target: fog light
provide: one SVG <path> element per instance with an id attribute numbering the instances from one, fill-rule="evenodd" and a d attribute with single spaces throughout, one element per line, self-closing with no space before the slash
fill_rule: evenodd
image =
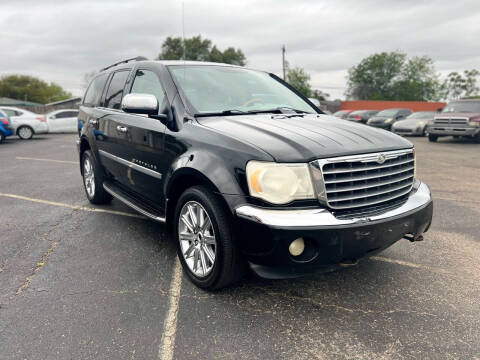
<path id="1" fill-rule="evenodd" d="M 305 243 L 303 238 L 299 238 L 295 240 L 291 242 L 291 243 L 289 246 L 289 250 L 290 254 L 294 256 L 298 256 L 302 254 L 305 248 Z"/>

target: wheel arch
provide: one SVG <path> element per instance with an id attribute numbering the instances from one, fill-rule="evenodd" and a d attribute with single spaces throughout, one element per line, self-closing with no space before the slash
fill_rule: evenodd
<path id="1" fill-rule="evenodd" d="M 84 136 L 82 136 L 80 140 L 79 151 L 79 162 L 80 170 L 81 174 L 83 174 L 83 170 L 81 162 L 82 156 L 85 151 L 91 149 L 90 145 L 86 137 Z"/>

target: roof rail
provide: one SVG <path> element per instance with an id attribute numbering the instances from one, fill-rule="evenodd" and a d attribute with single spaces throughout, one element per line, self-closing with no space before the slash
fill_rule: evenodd
<path id="1" fill-rule="evenodd" d="M 147 60 L 149 59 L 143 56 L 137 56 L 137 57 L 126 59 L 115 63 L 106 67 L 101 69 L 100 71 L 104 71 L 108 69 L 123 63 L 127 63 L 131 61 L 140 61 Z"/>

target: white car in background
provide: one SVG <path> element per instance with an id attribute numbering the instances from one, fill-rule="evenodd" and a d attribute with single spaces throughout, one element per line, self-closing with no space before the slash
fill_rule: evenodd
<path id="1" fill-rule="evenodd" d="M 2 106 L 0 109 L 4 111 L 10 117 L 11 121 L 11 126 L 14 133 L 20 138 L 24 140 L 31 139 L 34 134 L 40 134 L 47 133 L 49 129 L 44 115 L 40 115 L 20 108 L 14 107 L 10 107 Z"/>
<path id="2" fill-rule="evenodd" d="M 78 113 L 79 111 L 76 109 L 62 109 L 47 114 L 46 118 L 50 134 L 51 133 L 55 133 L 72 132 L 76 133 L 78 130 L 78 123 L 77 125 Z"/>

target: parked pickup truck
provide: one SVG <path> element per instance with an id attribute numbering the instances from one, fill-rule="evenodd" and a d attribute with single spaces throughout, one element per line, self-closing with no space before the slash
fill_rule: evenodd
<path id="1" fill-rule="evenodd" d="M 475 139 L 477 143 L 480 142 L 480 99 L 462 99 L 449 102 L 442 112 L 437 114 L 432 121 L 429 122 L 427 127 L 428 137 L 430 141 L 435 142 L 442 136 L 467 137 Z"/>
<path id="2" fill-rule="evenodd" d="M 87 198 L 94 204 L 106 203 L 115 198 L 155 221 L 166 222 L 176 245 L 179 259 L 190 280 L 203 289 L 218 289 L 239 280 L 248 267 L 261 276 L 269 278 L 290 277 L 355 264 L 357 259 L 377 253 L 403 238 L 413 241 L 422 239 L 432 220 L 432 201 L 429 188 L 415 177 L 415 150 L 408 140 L 389 132 L 325 115 L 306 98 L 274 74 L 225 64 L 183 61 L 148 61 L 143 58 L 133 58 L 105 68 L 92 80 L 80 108 L 79 117 L 84 124 L 77 142 L 80 158 L 80 169 Z"/>

